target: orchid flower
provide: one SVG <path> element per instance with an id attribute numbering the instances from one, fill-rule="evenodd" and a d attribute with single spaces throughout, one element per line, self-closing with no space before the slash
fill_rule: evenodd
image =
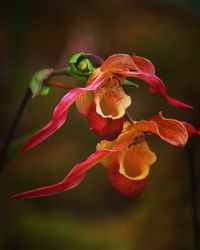
<path id="1" fill-rule="evenodd" d="M 21 148 L 20 152 L 24 152 L 32 148 L 56 132 L 64 123 L 67 118 L 69 107 L 75 102 L 80 113 L 86 115 L 91 129 L 103 139 L 112 140 L 116 139 L 123 127 L 125 111 L 131 105 L 131 98 L 126 94 L 121 86 L 123 81 L 127 77 L 137 78 L 145 81 L 149 86 L 150 93 L 159 93 L 173 106 L 185 108 L 192 108 L 191 106 L 168 96 L 165 85 L 155 74 L 155 69 L 152 63 L 147 59 L 134 55 L 131 56 L 126 54 L 115 54 L 107 58 L 108 59 L 98 68 L 94 69 L 87 82 L 86 87 L 74 88 L 67 93 L 61 100 L 55 108 L 52 119 L 44 127 L 31 137 L 25 145 Z"/>
<path id="2" fill-rule="evenodd" d="M 97 146 L 96 152 L 92 154 L 84 161 L 76 165 L 61 182 L 50 186 L 43 187 L 18 194 L 12 196 L 13 199 L 29 198 L 33 198 L 52 195 L 55 194 L 60 193 L 78 186 L 82 181 L 87 171 L 100 162 L 106 167 L 108 168 L 108 173 L 111 183 L 116 190 L 122 194 L 128 196 L 135 197 L 144 189 L 150 169 L 150 167 L 156 160 L 156 155 L 149 149 L 145 135 L 148 134 L 154 134 L 159 136 L 163 140 L 175 146 L 183 146 L 186 144 L 188 137 L 188 133 L 184 125 L 177 120 L 164 118 L 160 112 L 159 114 L 148 120 L 143 120 L 133 123 L 125 122 L 121 134 L 113 141 L 102 140 Z"/>

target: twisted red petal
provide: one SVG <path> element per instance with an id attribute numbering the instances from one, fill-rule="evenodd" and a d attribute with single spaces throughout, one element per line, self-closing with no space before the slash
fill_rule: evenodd
<path id="1" fill-rule="evenodd" d="M 92 82 L 87 87 L 83 88 L 75 88 L 68 92 L 61 100 L 56 107 L 54 111 L 53 116 L 50 122 L 44 127 L 31 137 L 28 141 L 20 150 L 21 154 L 22 153 L 32 148 L 50 136 L 54 133 L 62 126 L 65 121 L 67 117 L 69 107 L 73 104 L 77 97 L 81 95 L 84 91 L 94 90 L 98 87 L 99 87 L 102 82 L 107 78 L 107 74 L 105 73 L 101 73 L 103 74 L 100 74 L 92 80 Z"/>
<path id="2" fill-rule="evenodd" d="M 11 196 L 12 199 L 31 198 L 53 195 L 58 193 L 63 192 L 69 189 L 71 189 L 79 185 L 83 179 L 86 171 L 87 171 L 96 164 L 106 155 L 110 153 L 110 151 L 106 150 L 100 150 L 89 156 L 86 160 L 82 162 L 77 164 L 62 181 L 56 184 L 36 189 L 28 191 Z"/>
<path id="3" fill-rule="evenodd" d="M 127 77 L 132 77 L 137 78 L 143 80 L 147 83 L 149 84 L 149 88 L 150 92 L 154 94 L 158 93 L 162 95 L 167 101 L 170 105 L 183 108 L 191 109 L 193 108 L 192 106 L 187 104 L 172 97 L 168 96 L 165 85 L 161 79 L 155 75 L 140 71 L 135 71 L 131 72 L 125 71 L 123 72 L 121 72 L 121 74 Z"/>
<path id="4" fill-rule="evenodd" d="M 185 127 L 187 131 L 189 136 L 197 135 L 200 136 L 200 130 L 197 130 L 194 126 L 187 122 L 185 122 L 183 121 L 182 123 Z"/>
<path id="5" fill-rule="evenodd" d="M 118 119 L 105 118 L 96 113 L 96 105 L 94 104 L 92 104 L 87 115 L 87 117 L 90 127 L 91 130 L 94 131 L 97 135 L 103 139 L 109 140 L 110 141 L 116 139 L 121 132 L 123 127 L 124 121 L 124 116 Z"/>
<path id="6" fill-rule="evenodd" d="M 33 198 L 52 195 L 71 189 L 79 185 L 84 178 L 86 172 L 96 164 L 101 161 L 104 157 L 110 154 L 110 153 L 120 151 L 124 149 L 130 144 L 131 140 L 130 136 L 125 136 L 121 141 L 116 143 L 113 147 L 112 149 L 105 149 L 99 150 L 94 153 L 91 155 L 84 161 L 74 166 L 74 167 L 62 181 L 56 184 L 28 191 L 11 196 L 12 199 Z"/>

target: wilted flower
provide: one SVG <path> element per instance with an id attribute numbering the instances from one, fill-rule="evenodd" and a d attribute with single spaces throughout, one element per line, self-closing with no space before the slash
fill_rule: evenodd
<path id="1" fill-rule="evenodd" d="M 97 146 L 97 151 L 91 155 L 84 161 L 77 164 L 61 182 L 50 186 L 44 187 L 11 196 L 15 199 L 24 198 L 32 198 L 56 194 L 73 188 L 80 184 L 84 177 L 87 171 L 100 162 L 108 168 L 108 173 L 110 181 L 115 189 L 124 195 L 133 197 L 140 193 L 143 189 L 150 171 L 150 167 L 156 160 L 156 156 L 149 148 L 146 139 L 146 134 L 156 134 L 163 140 L 175 146 L 183 146 L 187 143 L 188 135 L 187 130 L 183 124 L 177 120 L 164 118 L 161 113 L 148 120 L 142 120 L 138 122 L 134 122 L 133 124 L 126 122 L 121 133 L 116 140 L 110 141 L 102 140 Z"/>

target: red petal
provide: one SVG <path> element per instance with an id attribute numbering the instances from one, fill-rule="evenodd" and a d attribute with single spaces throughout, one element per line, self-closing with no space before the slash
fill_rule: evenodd
<path id="1" fill-rule="evenodd" d="M 77 164 L 69 173 L 65 178 L 64 180 L 56 184 L 36 189 L 28 191 L 14 195 L 11 197 L 12 199 L 33 198 L 52 195 L 71 189 L 79 185 L 84 178 L 85 173 L 92 167 L 96 164 L 105 156 L 110 153 L 110 150 L 101 150 L 96 152 L 89 156 L 86 160 L 82 162 Z"/>
<path id="2" fill-rule="evenodd" d="M 185 127 L 187 131 L 189 136 L 197 135 L 200 136 L 200 130 L 198 130 L 193 126 L 189 123 L 187 122 L 182 122 L 182 123 Z"/>
<path id="3" fill-rule="evenodd" d="M 100 68 L 102 71 L 106 71 L 107 70 L 112 72 L 113 74 L 115 70 L 126 70 L 130 69 L 134 70 L 138 68 L 136 66 L 130 55 L 124 54 L 115 54 L 107 58 L 103 64 Z"/>
<path id="4" fill-rule="evenodd" d="M 155 74 L 155 68 L 152 62 L 149 60 L 145 58 L 134 55 L 133 54 L 132 58 L 139 70 L 147 73 L 154 74 Z"/>
<path id="5" fill-rule="evenodd" d="M 137 181 L 128 179 L 119 173 L 119 164 L 116 157 L 110 162 L 109 166 L 108 171 L 109 178 L 112 185 L 118 192 L 126 196 L 132 197 L 136 197 L 137 196 L 144 190 L 147 180 L 147 178 Z"/>
<path id="6" fill-rule="evenodd" d="M 56 107 L 54 111 L 53 116 L 50 122 L 44 127 L 31 137 L 25 145 L 21 148 L 20 152 L 22 153 L 32 148 L 50 136 L 54 133 L 62 126 L 65 121 L 67 117 L 69 107 L 73 104 L 77 97 L 81 95 L 84 92 L 90 90 L 94 90 L 98 87 L 99 87 L 102 82 L 106 79 L 107 79 L 107 73 L 103 73 L 99 75 L 94 79 L 93 79 L 90 85 L 84 88 L 75 88 L 68 92 L 61 100 Z"/>
<path id="7" fill-rule="evenodd" d="M 134 77 L 143 80 L 149 84 L 149 88 L 150 92 L 154 94 L 158 93 L 162 95 L 167 101 L 170 105 L 177 107 L 185 108 L 189 109 L 193 108 L 193 107 L 172 97 L 168 96 L 167 93 L 166 88 L 164 84 L 160 78 L 153 74 L 146 73 L 141 71 L 137 72 L 129 72 L 126 71 L 122 72 L 118 72 L 127 77 Z"/>
<path id="8" fill-rule="evenodd" d="M 124 149 L 130 144 L 130 140 L 129 136 L 126 136 L 120 141 L 114 145 L 112 149 L 102 149 L 97 151 L 91 155 L 84 161 L 80 163 L 77 164 L 68 174 L 64 179 L 64 180 L 56 184 L 36 189 L 28 191 L 11 196 L 12 199 L 33 198 L 52 195 L 71 189 L 79 185 L 83 179 L 86 172 L 105 157 L 110 154 L 114 152 L 120 151 Z"/>
<path id="9" fill-rule="evenodd" d="M 111 141 L 117 138 L 118 136 L 121 132 L 123 127 L 124 121 L 124 117 L 119 118 L 114 120 L 110 118 L 104 118 L 98 114 L 97 115 L 96 109 L 96 105 L 94 104 L 92 104 L 90 108 L 87 116 L 90 127 L 90 129 L 103 139 L 109 140 Z"/>

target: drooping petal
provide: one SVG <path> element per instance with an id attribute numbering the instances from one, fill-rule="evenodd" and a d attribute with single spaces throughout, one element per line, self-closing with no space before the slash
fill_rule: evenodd
<path id="1" fill-rule="evenodd" d="M 149 60 L 143 57 L 138 56 L 134 55 L 133 54 L 132 58 L 135 64 L 138 68 L 138 70 L 144 72 L 152 74 L 155 74 L 155 68 L 152 62 Z"/>
<path id="2" fill-rule="evenodd" d="M 148 84 L 149 84 L 149 89 L 151 93 L 156 94 L 158 93 L 162 95 L 167 101 L 170 105 L 177 107 L 190 109 L 193 108 L 192 106 L 185 103 L 174 98 L 169 96 L 167 93 L 166 88 L 164 84 L 160 78 L 153 74 L 151 74 L 141 71 L 132 71 L 134 72 L 127 71 L 121 72 L 119 70 L 119 75 L 120 73 L 123 75 L 127 77 L 132 77 L 137 78 L 143 80 Z"/>
<path id="3" fill-rule="evenodd" d="M 50 122 L 44 127 L 31 137 L 25 145 L 21 148 L 20 152 L 22 153 L 32 148 L 50 136 L 54 133 L 62 126 L 65 121 L 67 117 L 69 107 L 72 105 L 79 95 L 80 96 L 83 92 L 88 91 L 95 90 L 106 78 L 107 80 L 107 75 L 106 73 L 102 73 L 93 79 L 92 83 L 86 87 L 84 88 L 75 88 L 68 92 L 61 100 L 56 107 L 54 111 L 53 116 Z"/>
<path id="4" fill-rule="evenodd" d="M 187 122 L 183 121 L 182 123 L 185 127 L 187 131 L 189 136 L 197 135 L 200 136 L 200 130 L 197 130 L 194 126 Z"/>
<path id="5" fill-rule="evenodd" d="M 12 199 L 33 198 L 52 195 L 63 192 L 70 189 L 74 188 L 79 185 L 84 178 L 85 173 L 92 167 L 96 164 L 106 155 L 110 153 L 110 151 L 108 150 L 100 150 L 102 151 L 97 151 L 91 155 L 84 161 L 82 162 L 77 164 L 62 181 L 56 184 L 44 187 L 31 190 L 11 196 Z"/>
<path id="6" fill-rule="evenodd" d="M 125 136 L 124 135 L 123 140 L 116 142 L 114 146 L 110 149 L 104 149 L 98 150 L 87 158 L 86 160 L 82 162 L 77 164 L 68 174 L 62 181 L 56 184 L 44 187 L 31 190 L 11 196 L 12 199 L 33 198 L 52 195 L 66 191 L 66 190 L 74 188 L 79 185 L 84 178 L 86 172 L 95 165 L 99 162 L 105 157 L 112 153 L 114 153 L 120 151 L 124 149 L 130 144 L 130 140 L 129 136 Z"/>
<path id="7" fill-rule="evenodd" d="M 145 140 L 143 140 L 143 141 L 137 144 L 135 144 L 119 153 L 118 155 L 119 165 L 119 173 L 126 177 L 127 178 L 133 180 L 141 180 L 148 176 L 150 170 L 150 166 L 156 161 L 156 156 L 149 148 Z"/>
<path id="8" fill-rule="evenodd" d="M 115 190 L 124 195 L 129 197 L 133 197 L 133 198 L 137 196 L 144 190 L 147 180 L 147 178 L 145 178 L 141 180 L 132 180 L 127 178 L 121 174 L 119 172 L 119 163 L 117 158 L 115 157 L 110 163 L 108 169 L 108 173 L 109 179 L 111 183 Z"/>
<path id="9" fill-rule="evenodd" d="M 102 87 L 98 88 L 94 93 L 94 101 L 96 105 L 96 112 L 103 117 L 106 118 L 118 119 L 125 115 L 125 112 L 127 108 L 131 105 L 131 100 L 130 96 L 126 95 L 126 94 L 120 85 L 119 80 L 113 78 L 108 80 L 106 84 Z"/>
<path id="10" fill-rule="evenodd" d="M 181 122 L 174 119 L 165 118 L 163 117 L 161 111 L 159 114 L 153 117 L 147 121 L 146 120 L 142 120 L 134 124 L 132 127 L 139 132 L 143 132 L 157 134 L 160 138 L 169 143 L 176 146 L 184 146 L 186 143 L 188 139 L 188 134 L 186 129 L 182 123 Z"/>
<path id="11" fill-rule="evenodd" d="M 88 120 L 90 127 L 90 129 L 96 133 L 97 135 L 103 139 L 109 140 L 113 140 L 118 137 L 122 130 L 124 121 L 124 116 L 118 119 L 112 120 L 114 119 L 108 118 L 104 118 L 96 112 L 96 105 L 94 104 L 92 104 L 87 115 Z"/>
<path id="12" fill-rule="evenodd" d="M 115 73 L 115 71 L 122 70 L 126 70 L 130 69 L 132 70 L 136 70 L 137 68 L 135 64 L 130 55 L 126 54 L 114 54 L 107 58 L 103 64 L 100 68 L 103 71 L 112 71 L 110 72 Z"/>

